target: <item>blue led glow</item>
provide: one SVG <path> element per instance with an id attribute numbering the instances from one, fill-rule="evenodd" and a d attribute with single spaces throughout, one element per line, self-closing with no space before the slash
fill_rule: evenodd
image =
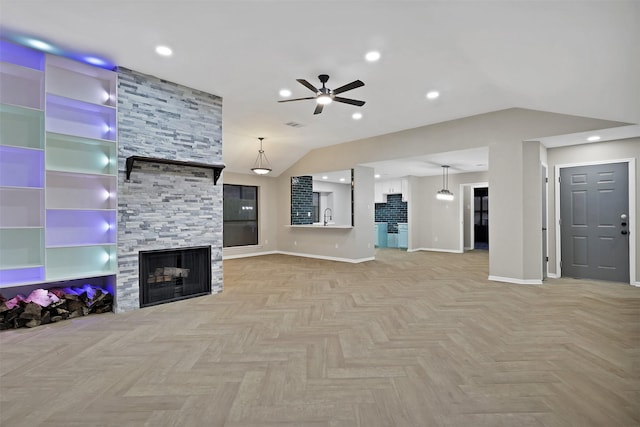
<path id="1" fill-rule="evenodd" d="M 56 55 L 61 56 L 91 65 L 110 70 L 114 70 L 116 65 L 105 59 L 95 55 L 82 54 L 61 47 L 47 41 L 41 39 L 20 34 L 11 34 L 3 33 L 2 37 L 14 43 L 18 44 L 43 52 Z"/>

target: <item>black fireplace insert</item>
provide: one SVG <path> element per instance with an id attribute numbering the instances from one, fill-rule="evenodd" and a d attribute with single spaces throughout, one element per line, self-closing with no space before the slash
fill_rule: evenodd
<path id="1" fill-rule="evenodd" d="M 164 250 L 139 251 L 140 307 L 145 307 L 210 294 L 211 290 L 211 246 L 196 247 Z"/>

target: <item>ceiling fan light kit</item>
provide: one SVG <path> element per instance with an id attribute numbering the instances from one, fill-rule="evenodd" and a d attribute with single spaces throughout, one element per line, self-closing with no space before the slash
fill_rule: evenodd
<path id="1" fill-rule="evenodd" d="M 357 80 L 332 90 L 326 87 L 325 83 L 329 80 L 329 76 L 325 74 L 320 74 L 318 78 L 322 84 L 321 88 L 317 88 L 304 79 L 297 79 L 298 82 L 315 93 L 315 96 L 292 99 L 282 100 L 277 102 L 289 102 L 303 100 L 310 100 L 315 99 L 317 104 L 313 114 L 319 114 L 323 111 L 323 107 L 335 101 L 338 102 L 358 106 L 363 106 L 365 101 L 358 100 L 336 96 L 341 93 L 364 86 L 364 84 L 361 80 Z"/>

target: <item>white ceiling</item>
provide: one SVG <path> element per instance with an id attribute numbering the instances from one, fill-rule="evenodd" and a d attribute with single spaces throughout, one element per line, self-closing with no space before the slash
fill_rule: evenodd
<path id="1" fill-rule="evenodd" d="M 640 124 L 640 1 L 374 1 L 264 0 L 260 1 L 152 0 L 0 0 L 0 28 L 4 35 L 20 34 L 39 37 L 68 49 L 100 55 L 117 64 L 223 97 L 223 153 L 228 172 L 250 173 L 259 145 L 257 137 L 265 137 L 264 147 L 276 176 L 315 148 L 511 107 L 526 108 Z M 360 78 L 366 85 L 342 95 L 367 101 L 361 108 L 335 103 L 326 107 L 321 115 L 313 115 L 313 100 L 278 104 L 278 90 L 288 87 L 296 98 L 313 94 L 294 80 L 301 77 L 316 85 L 318 73 L 330 74 L 328 87 L 333 88 Z M 153 50 L 157 44 L 169 45 L 175 53 L 169 58 L 158 57 Z M 377 63 L 365 62 L 364 54 L 373 48 L 383 55 Z M 433 102 L 424 98 L 427 90 L 439 90 L 442 96 Z M 351 120 L 351 114 L 358 109 L 364 116 L 360 121 Z M 288 122 L 299 123 L 299 127 L 286 126 Z"/>

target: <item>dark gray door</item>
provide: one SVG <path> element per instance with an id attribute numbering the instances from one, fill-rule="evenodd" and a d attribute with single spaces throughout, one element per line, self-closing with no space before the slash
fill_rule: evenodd
<path id="1" fill-rule="evenodd" d="M 628 163 L 613 163 L 609 164 L 562 168 L 560 174 L 561 266 L 562 275 L 570 277 L 629 282 L 628 197 Z"/>

